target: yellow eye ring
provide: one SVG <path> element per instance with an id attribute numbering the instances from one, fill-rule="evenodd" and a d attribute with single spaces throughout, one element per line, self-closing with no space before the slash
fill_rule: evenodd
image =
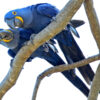
<path id="1" fill-rule="evenodd" d="M 2 39 L 2 41 L 6 42 L 10 42 L 14 39 L 12 38 L 8 39 Z M 7 29 L 4 31 L 8 31 L 13 37 L 13 32 L 11 30 Z"/>
<path id="2" fill-rule="evenodd" d="M 15 15 L 18 13 L 14 11 L 13 10 L 12 14 Z"/>

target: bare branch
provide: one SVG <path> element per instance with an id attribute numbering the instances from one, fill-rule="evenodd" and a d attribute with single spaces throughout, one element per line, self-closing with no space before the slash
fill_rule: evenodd
<path id="1" fill-rule="evenodd" d="M 100 51 L 100 27 L 99 23 L 95 10 L 93 6 L 93 0 L 85 0 L 84 5 L 86 12 L 90 25 L 91 30 L 94 37 L 96 41 L 97 45 Z"/>
<path id="2" fill-rule="evenodd" d="M 37 35 L 34 39 L 34 46 L 29 40 L 28 45 L 25 46 L 21 48 L 21 49 L 17 55 L 16 56 L 13 62 L 13 67 L 11 68 L 10 69 L 8 73 L 0 85 L 0 100 L 4 94 L 14 85 L 18 77 L 25 62 L 36 49 L 37 48 L 41 45 L 46 41 L 47 41 L 53 37 L 55 35 L 61 31 L 71 19 L 72 17 L 80 7 L 84 0 L 70 0 L 58 15 L 57 14 L 56 21 L 54 21 L 46 28 Z"/>
<path id="3" fill-rule="evenodd" d="M 100 54 L 92 57 L 90 57 L 84 60 L 71 64 L 65 65 L 66 64 L 62 65 L 56 66 L 48 69 L 39 75 L 36 82 L 33 94 L 33 96 L 32 100 L 36 100 L 36 96 L 38 91 L 39 86 L 43 78 L 47 76 L 56 72 L 61 72 L 67 70 L 73 69 L 77 67 L 81 67 L 88 64 L 92 62 L 100 59 Z M 91 100 L 92 100 L 92 99 L 91 98 Z"/>
<path id="4" fill-rule="evenodd" d="M 100 90 L 100 63 L 97 69 L 96 74 L 93 80 L 92 87 L 91 85 L 91 90 L 89 94 L 88 100 L 97 100 L 98 94 Z"/>
<path id="5" fill-rule="evenodd" d="M 93 0 L 85 0 L 84 4 L 87 16 L 88 16 L 88 18 L 90 25 L 91 30 L 94 37 L 96 41 L 97 45 L 99 49 L 100 52 L 100 27 L 99 23 L 95 10 L 93 6 Z M 100 77 L 99 79 L 100 75 L 100 64 L 99 64 L 96 74 L 93 80 L 93 81 L 89 95 L 88 100 L 97 100 L 99 89 L 100 91 Z"/>

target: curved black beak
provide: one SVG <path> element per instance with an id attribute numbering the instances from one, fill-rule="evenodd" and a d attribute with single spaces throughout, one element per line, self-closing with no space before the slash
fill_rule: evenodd
<path id="1" fill-rule="evenodd" d="M 23 26 L 23 22 L 19 19 L 17 18 L 13 18 L 15 19 L 6 19 L 5 21 L 10 28 L 15 30 L 17 27 L 22 27 Z"/>
<path id="2" fill-rule="evenodd" d="M 6 19 L 5 21 L 10 28 L 15 29 L 16 25 L 15 27 L 14 19 Z"/>

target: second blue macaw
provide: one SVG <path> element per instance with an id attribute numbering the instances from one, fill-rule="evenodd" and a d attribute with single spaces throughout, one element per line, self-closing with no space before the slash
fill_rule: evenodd
<path id="1" fill-rule="evenodd" d="M 0 30 L 0 44 L 1 44 L 7 47 L 8 49 L 9 47 L 8 53 L 12 58 L 14 58 L 19 50 L 24 44 L 25 42 L 29 40 L 30 39 L 22 38 L 21 35 L 27 33 L 31 35 L 31 31 L 23 30 L 24 29 L 12 30 L 13 29 L 3 30 L 4 29 Z M 52 40 L 49 41 L 51 42 L 46 43 L 41 46 L 34 52 L 32 54 L 27 60 L 27 62 L 29 62 L 36 57 L 38 57 L 44 59 L 51 64 L 55 66 L 63 64 L 65 64 L 63 60 L 61 59 L 57 53 L 57 50 L 55 46 L 54 47 L 55 42 Z M 86 96 L 88 96 L 89 93 L 89 89 L 87 87 L 82 81 L 76 74 L 74 70 L 74 69 L 71 70 L 62 72 L 63 75 L 76 87 Z M 13 59 L 11 60 L 11 66 L 12 64 Z"/>
<path id="2" fill-rule="evenodd" d="M 36 34 L 38 33 L 54 20 L 55 20 L 54 17 L 58 14 L 59 10 L 55 7 L 50 4 L 46 3 L 42 3 L 34 5 L 19 9 L 17 9 L 10 11 L 6 14 L 4 20 L 5 18 L 5 21 L 8 25 L 9 27 L 14 29 L 14 28 L 18 27 L 23 28 L 27 30 L 31 30 L 35 32 L 33 33 Z M 82 52 L 76 42 L 71 34 L 71 30 L 78 38 L 79 36 L 75 28 L 73 27 L 77 27 L 79 23 L 73 23 L 71 20 L 70 23 L 66 26 L 64 30 L 62 30 L 57 36 L 53 37 L 57 40 L 60 47 L 65 56 L 66 60 L 67 58 L 68 63 L 71 63 L 79 61 L 83 59 L 85 59 L 85 58 Z M 78 68 L 80 72 L 88 84 L 90 84 L 93 79 L 94 75 L 94 73 L 89 64 L 83 67 L 79 68 Z M 29 34 L 25 34 L 27 33 L 21 35 L 21 37 L 23 37 L 27 39 L 31 38 L 30 37 Z M 71 24 L 72 22 L 72 26 Z"/>

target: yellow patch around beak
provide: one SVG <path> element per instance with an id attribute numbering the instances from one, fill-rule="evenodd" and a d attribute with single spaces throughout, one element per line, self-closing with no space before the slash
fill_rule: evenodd
<path id="1" fill-rule="evenodd" d="M 14 17 L 19 20 L 23 23 L 24 23 L 24 21 L 22 17 L 18 16 Z"/>

